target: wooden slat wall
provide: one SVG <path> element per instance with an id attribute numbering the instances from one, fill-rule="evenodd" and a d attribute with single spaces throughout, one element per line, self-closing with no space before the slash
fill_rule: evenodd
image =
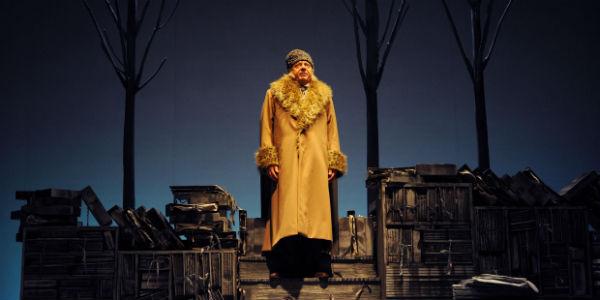
<path id="1" fill-rule="evenodd" d="M 477 264 L 482 273 L 491 273 L 496 272 L 500 274 L 525 277 L 537 285 L 542 295 L 557 297 L 588 296 L 592 295 L 592 283 L 590 265 L 591 260 L 590 249 L 587 227 L 587 214 L 584 209 L 576 207 L 520 208 L 498 207 L 476 207 L 474 211 L 475 243 L 476 251 L 475 255 Z"/>
<path id="2" fill-rule="evenodd" d="M 379 242 L 378 258 L 385 266 L 380 269 L 385 298 L 417 299 L 449 298 L 453 295 L 451 285 L 474 275 L 473 258 L 473 246 L 471 230 L 471 185 L 462 183 L 408 183 L 382 182 L 380 196 L 382 225 L 384 241 Z"/>
<path id="3" fill-rule="evenodd" d="M 22 271 L 21 299 L 81 299 L 113 299 L 113 286 L 115 271 L 115 264 L 117 233 L 116 228 L 61 226 L 53 226 L 51 227 L 32 227 L 24 229 Z"/>
<path id="4" fill-rule="evenodd" d="M 118 299 L 127 299 L 146 296 L 151 297 L 152 294 L 159 292 L 172 299 L 188 297 L 199 300 L 203 292 L 202 279 L 207 274 L 211 274 L 210 280 L 213 287 L 221 287 L 221 294 L 226 299 L 237 299 L 238 278 L 237 273 L 237 256 L 234 249 L 224 249 L 207 251 L 199 250 L 173 251 L 123 251 L 119 252 L 118 265 L 119 271 L 117 281 Z"/>

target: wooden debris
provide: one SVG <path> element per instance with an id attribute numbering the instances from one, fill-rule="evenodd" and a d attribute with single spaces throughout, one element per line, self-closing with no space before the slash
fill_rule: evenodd
<path id="1" fill-rule="evenodd" d="M 20 210 L 11 212 L 11 219 L 20 221 L 20 225 L 19 230 L 16 236 L 16 241 L 22 241 L 23 235 L 23 229 L 27 227 L 44 226 L 54 226 L 58 225 L 69 226 L 77 226 L 81 210 L 81 199 L 79 191 L 75 191 L 60 189 L 44 189 L 33 191 L 17 191 L 15 196 L 17 200 L 25 200 L 26 204 L 22 206 Z"/>
<path id="2" fill-rule="evenodd" d="M 502 274 L 512 276 L 526 277 L 538 287 L 542 296 L 565 297 L 586 296 L 591 294 L 590 270 L 589 263 L 590 259 L 589 240 L 587 229 L 587 211 L 581 207 L 563 206 L 530 208 L 526 207 L 476 207 L 474 211 L 475 258 L 481 272 Z"/>
<path id="3" fill-rule="evenodd" d="M 531 282 L 525 278 L 488 274 L 480 274 L 469 279 L 463 280 L 458 284 L 453 284 L 453 300 L 458 300 L 479 299 L 483 300 L 496 299 L 535 299 L 540 290 Z"/>
<path id="4" fill-rule="evenodd" d="M 169 217 L 170 223 L 174 225 L 176 233 L 185 236 L 186 245 L 191 248 L 214 247 L 218 249 L 225 248 L 237 248 L 239 244 L 236 234 L 232 229 L 233 215 L 237 207 L 232 196 L 219 186 L 214 185 L 210 186 L 171 186 L 174 199 L 173 203 L 166 205 L 167 216 Z"/>
<path id="5" fill-rule="evenodd" d="M 110 216 L 105 209 L 102 203 L 93 190 L 89 185 L 81 191 L 81 197 L 83 201 L 84 201 L 94 217 L 100 226 L 109 226 L 112 224 L 112 220 Z"/>

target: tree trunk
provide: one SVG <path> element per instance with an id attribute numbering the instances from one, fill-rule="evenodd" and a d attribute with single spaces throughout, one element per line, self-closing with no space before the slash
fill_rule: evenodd
<path id="1" fill-rule="evenodd" d="M 484 170 L 490 168 L 489 148 L 488 144 L 487 121 L 485 99 L 484 83 L 483 72 L 479 72 L 475 71 L 474 91 L 475 99 L 476 121 L 477 132 L 478 150 L 478 164 L 479 168 Z"/>
<path id="2" fill-rule="evenodd" d="M 123 149 L 123 169 L 124 173 L 123 182 L 123 208 L 135 208 L 135 162 L 134 158 L 135 142 L 135 98 L 138 87 L 136 80 L 136 48 L 137 26 L 136 22 L 137 8 L 137 0 L 131 0 L 128 2 L 127 23 L 127 29 L 126 36 L 127 42 L 125 68 L 124 67 L 126 82 L 126 94 Z"/>
<path id="3" fill-rule="evenodd" d="M 367 130 L 367 168 L 373 167 L 378 168 L 379 166 L 379 153 L 378 130 L 378 122 L 377 93 L 377 89 L 370 89 L 366 88 L 365 91 L 366 96 Z"/>
<path id="4" fill-rule="evenodd" d="M 126 87 L 126 96 L 124 128 L 123 147 L 123 208 L 135 208 L 135 184 L 134 180 L 135 172 L 134 150 L 135 146 L 135 130 L 134 126 L 135 122 L 135 88 Z"/>
<path id="5" fill-rule="evenodd" d="M 367 167 L 379 167 L 379 154 L 378 131 L 377 92 L 378 85 L 379 57 L 379 12 L 377 0 L 365 0 L 366 34 L 366 77 L 363 83 L 366 97 L 367 115 Z"/>
<path id="6" fill-rule="evenodd" d="M 471 5 L 471 16 L 473 40 L 473 55 L 474 59 L 473 64 L 473 82 L 475 101 L 476 124 L 478 147 L 478 167 L 485 170 L 490 168 L 489 149 L 488 143 L 487 120 L 485 102 L 484 75 L 484 59 L 483 55 L 485 46 L 485 42 L 482 38 L 481 25 L 481 2 L 479 2 Z"/>

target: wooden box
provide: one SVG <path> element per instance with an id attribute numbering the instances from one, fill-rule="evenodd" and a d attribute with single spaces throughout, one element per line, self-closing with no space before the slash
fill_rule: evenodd
<path id="1" fill-rule="evenodd" d="M 219 294 L 225 299 L 237 299 L 238 282 L 237 267 L 237 255 L 234 249 L 218 250 L 160 251 L 120 251 L 118 257 L 117 299 L 138 299 L 142 297 L 162 299 L 206 299 L 210 293 L 214 297 Z"/>
<path id="2" fill-rule="evenodd" d="M 116 228 L 56 226 L 49 226 L 45 227 L 24 227 L 21 290 L 21 299 L 74 299 L 84 300 L 101 299 L 114 299 L 113 290 L 116 264 L 117 234 Z"/>

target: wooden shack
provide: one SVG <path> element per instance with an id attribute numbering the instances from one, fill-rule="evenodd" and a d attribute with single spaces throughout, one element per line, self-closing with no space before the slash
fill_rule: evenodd
<path id="1" fill-rule="evenodd" d="M 369 215 L 376 220 L 376 256 L 378 273 L 381 279 L 381 298 L 422 299 L 452 298 L 451 285 L 475 274 L 473 259 L 473 248 L 471 226 L 472 197 L 470 184 L 459 182 L 454 165 L 424 166 L 413 168 L 381 169 L 371 169 L 366 186 L 377 194 L 376 203 L 369 203 Z"/>

